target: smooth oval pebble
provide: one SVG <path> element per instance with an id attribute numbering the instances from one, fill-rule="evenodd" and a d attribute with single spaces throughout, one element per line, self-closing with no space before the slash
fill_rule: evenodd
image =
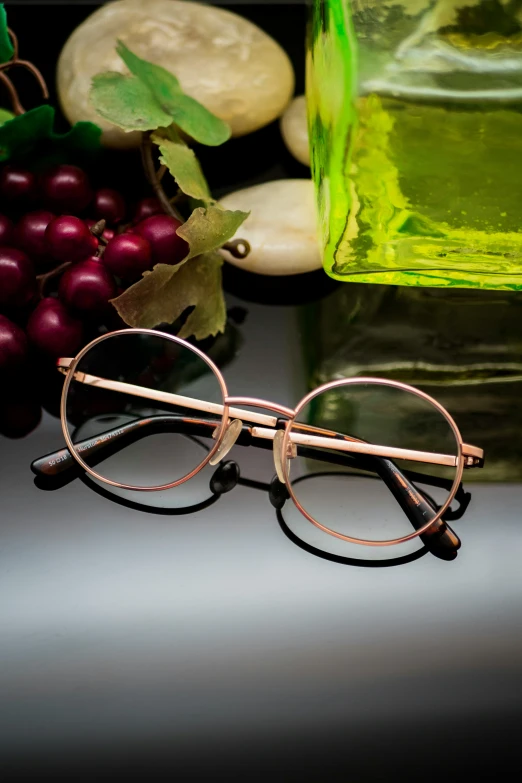
<path id="1" fill-rule="evenodd" d="M 306 97 L 303 95 L 295 98 L 286 109 L 282 117 L 280 122 L 283 139 L 291 154 L 300 162 L 307 166 L 310 166 L 310 154 L 307 118 Z"/>
<path id="2" fill-rule="evenodd" d="M 315 270 L 322 266 L 316 228 L 316 211 L 314 187 L 310 179 L 290 179 L 273 181 L 234 192 L 223 198 L 220 203 L 225 209 L 251 211 L 250 215 L 237 231 L 236 237 L 248 240 L 252 249 L 245 259 L 237 259 L 226 250 L 221 251 L 229 262 L 245 270 L 265 275 L 285 275 L 298 274 Z"/>
<path id="3" fill-rule="evenodd" d="M 218 116 L 230 124 L 234 136 L 240 136 L 258 129 L 281 115 L 292 96 L 294 84 L 293 67 L 284 50 L 257 26 L 236 14 L 216 7 L 180 0 L 116 0 L 102 6 L 75 29 L 62 50 L 57 66 L 57 86 L 62 109 L 70 122 L 89 120 L 97 123 L 104 132 L 102 141 L 108 146 L 126 147 L 138 144 L 141 134 L 137 132 L 127 133 L 99 117 L 88 100 L 92 77 L 97 73 L 108 71 L 129 72 L 115 50 L 117 39 L 121 39 L 135 54 L 167 69 L 177 76 L 185 92 L 198 100 Z"/>

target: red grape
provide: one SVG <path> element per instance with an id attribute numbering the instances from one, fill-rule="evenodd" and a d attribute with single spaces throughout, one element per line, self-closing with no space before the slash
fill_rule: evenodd
<path id="1" fill-rule="evenodd" d="M 54 307 L 60 304 L 59 300 L 53 296 L 47 296 L 41 300 L 38 304 L 38 308 L 43 309 L 47 307 Z"/>
<path id="2" fill-rule="evenodd" d="M 27 326 L 27 334 L 31 343 L 44 352 L 56 357 L 73 355 L 78 351 L 83 339 L 83 326 L 80 320 L 70 315 L 63 303 L 56 299 L 49 297 L 42 300 L 30 316 Z"/>
<path id="3" fill-rule="evenodd" d="M 6 399 L 0 408 L 0 433 L 11 438 L 18 438 L 26 436 L 36 428 L 40 422 L 42 413 L 40 403 L 26 394 L 21 397 L 14 397 Z"/>
<path id="4" fill-rule="evenodd" d="M 125 202 L 122 196 L 118 191 L 108 188 L 101 188 L 95 193 L 94 200 L 94 213 L 98 219 L 105 219 L 108 223 L 113 224 L 121 222 L 125 216 L 126 210 Z"/>
<path id="5" fill-rule="evenodd" d="M 150 243 L 144 238 L 136 234 L 121 234 L 113 238 L 108 244 L 103 255 L 103 262 L 113 274 L 124 279 L 132 280 L 138 277 L 152 265 L 152 256 Z"/>
<path id="6" fill-rule="evenodd" d="M 45 232 L 45 239 L 48 251 L 55 259 L 63 261 L 78 261 L 85 258 L 93 253 L 93 249 L 97 248 L 98 243 L 91 233 L 85 222 L 76 216 L 65 215 L 51 220 Z"/>
<path id="7" fill-rule="evenodd" d="M 8 217 L 4 215 L 0 215 L 0 246 L 10 244 L 13 236 L 13 223 Z"/>
<path id="8" fill-rule="evenodd" d="M 153 263 L 175 264 L 181 261 L 188 252 L 189 248 L 187 243 L 175 231 L 183 224 L 175 218 L 164 214 L 150 216 L 135 227 L 135 232 L 149 241 L 152 251 Z"/>
<path id="9" fill-rule="evenodd" d="M 0 304 L 16 306 L 24 306 L 31 300 L 35 289 L 35 276 L 33 264 L 25 253 L 18 249 L 4 246 L 0 248 Z"/>
<path id="10" fill-rule="evenodd" d="M 91 233 L 91 235 L 88 243 L 90 247 L 89 248 L 90 252 L 84 257 L 96 256 L 99 246 L 99 239 L 96 237 Z"/>
<path id="11" fill-rule="evenodd" d="M 36 178 L 32 172 L 13 166 L 5 166 L 0 173 L 0 192 L 4 199 L 11 201 L 16 201 L 29 200 L 34 194 Z"/>
<path id="12" fill-rule="evenodd" d="M 140 201 L 137 206 L 133 218 L 133 223 L 138 223 L 153 215 L 163 213 L 164 210 L 159 200 L 153 196 L 149 198 L 146 198 Z"/>
<path id="13" fill-rule="evenodd" d="M 68 268 L 60 280 L 59 291 L 60 298 L 70 307 L 80 311 L 99 311 L 104 309 L 108 302 L 114 295 L 116 289 L 114 279 L 108 270 L 98 258 L 93 257 Z"/>
<path id="14" fill-rule="evenodd" d="M 48 252 L 45 236 L 46 229 L 50 222 L 55 219 L 55 215 L 50 212 L 42 210 L 26 213 L 17 224 L 15 234 L 17 243 L 20 247 L 34 258 L 44 258 Z"/>
<path id="15" fill-rule="evenodd" d="M 23 330 L 4 316 L 0 314 L 0 369 L 8 369 L 20 365 L 26 357 L 28 349 L 28 345 L 26 336 Z"/>
<path id="16" fill-rule="evenodd" d="M 46 203 L 53 209 L 59 212 L 66 210 L 70 212 L 82 211 L 92 199 L 92 193 L 87 175 L 82 169 L 71 165 L 63 164 L 55 167 L 43 175 L 41 182 L 41 192 Z"/>

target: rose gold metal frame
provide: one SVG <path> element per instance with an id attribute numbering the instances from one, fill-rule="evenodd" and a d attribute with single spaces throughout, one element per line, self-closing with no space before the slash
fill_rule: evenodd
<path id="1" fill-rule="evenodd" d="M 93 477 L 105 483 L 122 489 L 138 491 L 158 491 L 172 488 L 179 485 L 192 478 L 204 468 L 218 450 L 229 421 L 229 409 L 226 402 L 227 390 L 223 376 L 215 364 L 201 351 L 180 338 L 157 331 L 146 329 L 125 329 L 103 335 L 97 338 L 84 347 L 73 360 L 58 359 L 58 369 L 67 367 L 66 378 L 62 392 L 60 411 L 61 415 L 62 430 L 69 450 L 72 455 L 83 468 Z M 191 350 L 206 363 L 217 379 L 222 395 L 223 402 L 221 415 L 222 419 L 217 432 L 215 444 L 206 457 L 199 465 L 183 477 L 169 484 L 150 487 L 146 487 L 123 484 L 109 479 L 99 474 L 91 468 L 87 464 L 76 451 L 68 430 L 66 412 L 67 393 L 73 379 L 85 382 L 88 377 L 83 373 L 76 374 L 76 369 L 79 363 L 91 348 L 116 335 L 137 333 L 150 335 L 164 338 Z M 165 398 L 165 393 L 159 392 L 153 398 L 151 394 L 152 390 L 121 383 L 116 381 L 110 381 L 102 387 L 136 394 L 136 390 L 143 390 L 139 396 L 155 399 L 159 401 Z M 122 386 L 131 387 L 122 390 Z M 207 403 L 207 409 L 213 403 Z M 75 378 L 75 374 L 82 377 Z"/>
<path id="2" fill-rule="evenodd" d="M 151 329 L 124 329 L 98 337 L 83 348 L 74 359 L 62 358 L 58 360 L 58 369 L 66 375 L 61 401 L 62 430 L 70 453 L 91 476 L 107 484 L 123 489 L 138 491 L 155 491 L 173 488 L 192 478 L 209 463 L 214 464 L 222 459 L 234 444 L 236 438 L 229 436 L 223 445 L 229 426 L 230 415 L 234 426 L 236 419 L 256 424 L 251 430 L 252 437 L 274 440 L 274 460 L 278 476 L 283 479 L 290 496 L 297 508 L 310 522 L 323 531 L 339 539 L 352 543 L 373 546 L 386 546 L 403 543 L 420 535 L 435 525 L 449 507 L 460 485 L 464 468 L 481 464 L 484 452 L 478 447 L 463 443 L 462 437 L 454 420 L 442 405 L 430 396 L 416 388 L 400 382 L 378 378 L 362 377 L 336 380 L 322 385 L 304 397 L 295 409 L 257 398 L 229 396 L 224 379 L 219 369 L 202 351 L 180 338 Z M 366 454 L 388 458 L 400 458 L 434 464 L 455 466 L 456 473 L 452 488 L 445 503 L 425 525 L 400 538 L 381 540 L 368 540 L 348 536 L 324 526 L 306 511 L 296 497 L 289 478 L 289 465 L 296 452 L 296 445 L 307 445 L 334 450 Z M 89 467 L 76 450 L 68 430 L 66 414 L 67 395 L 73 379 L 86 384 L 220 415 L 221 420 L 214 433 L 215 443 L 204 460 L 185 476 L 169 484 L 149 487 L 122 484 L 104 477 Z M 332 389 L 363 384 L 387 386 L 411 393 L 433 405 L 448 423 L 456 439 L 457 455 L 450 455 L 369 444 L 348 436 L 339 437 L 338 433 L 298 422 L 296 418 L 306 405 L 317 396 Z M 217 379 L 224 403 L 212 403 L 184 396 L 102 378 L 77 371 L 78 364 L 90 349 L 113 336 L 138 333 L 161 337 L 191 350 L 206 363 Z M 276 429 L 278 417 L 246 410 L 236 405 L 267 410 L 287 419 L 285 430 Z"/>
<path id="3" fill-rule="evenodd" d="M 433 405 L 447 421 L 456 439 L 457 453 L 455 460 L 456 473 L 452 488 L 445 503 L 441 506 L 436 515 L 423 526 L 404 536 L 395 539 L 375 540 L 360 539 L 342 534 L 323 525 L 305 510 L 295 495 L 289 476 L 289 460 L 285 459 L 282 463 L 282 468 L 286 486 L 291 498 L 298 509 L 310 522 L 323 531 L 339 539 L 352 543 L 370 546 L 387 546 L 403 543 L 412 539 L 427 531 L 435 525 L 449 507 L 454 498 L 462 479 L 463 472 L 466 462 L 462 437 L 454 420 L 442 405 L 433 398 L 420 390 L 401 382 L 385 379 L 366 377 L 357 377 L 329 382 L 319 387 L 304 397 L 296 408 L 293 420 L 289 421 L 282 444 L 282 455 L 287 454 L 291 439 L 291 431 L 296 418 L 306 405 L 319 395 L 332 389 L 348 386 L 365 385 L 383 385 L 411 393 Z M 399 452 L 410 451 L 401 449 L 382 449 L 377 446 L 375 451 L 369 452 L 380 456 L 394 456 L 391 452 L 395 452 L 395 458 L 400 456 Z M 407 459 L 417 460 L 420 452 L 413 452 L 416 456 L 407 455 Z M 435 464 L 444 464 L 451 465 L 451 461 L 438 462 Z M 433 455 L 445 457 L 450 455 Z M 474 452 L 478 448 L 473 446 Z"/>

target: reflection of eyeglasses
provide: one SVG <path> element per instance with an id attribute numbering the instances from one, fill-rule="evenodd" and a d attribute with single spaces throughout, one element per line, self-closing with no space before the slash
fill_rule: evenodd
<path id="1" fill-rule="evenodd" d="M 99 337 L 83 349 L 74 359 L 59 359 L 57 368 L 66 375 L 61 404 L 62 425 L 67 447 L 32 463 L 35 472 L 54 475 L 70 467 L 73 458 L 95 479 L 124 490 L 138 491 L 171 490 L 196 477 L 206 466 L 220 463 L 236 443 L 273 449 L 277 478 L 302 514 L 320 530 L 346 542 L 381 546 L 402 543 L 422 534 L 448 534 L 445 519 L 458 492 L 464 468 L 483 466 L 482 449 L 465 444 L 453 419 L 443 407 L 424 392 L 402 383 L 377 378 L 354 378 L 331 381 L 310 393 L 293 409 L 261 399 L 229 396 L 222 373 L 204 353 L 180 338 L 152 330 L 127 329 Z M 327 490 L 305 494 L 299 489 L 308 483 L 295 481 L 326 464 L 332 467 Z M 193 454 L 187 446 L 187 435 L 215 439 L 206 455 Z M 357 487 L 357 477 L 379 477 L 370 490 L 365 481 Z M 125 424 L 108 426 L 111 417 L 125 414 Z M 414 529 L 404 527 L 404 514 Z M 270 414 L 246 408 L 266 409 Z M 390 504 L 390 495 L 398 502 Z M 397 515 L 397 506 L 405 513 Z"/>

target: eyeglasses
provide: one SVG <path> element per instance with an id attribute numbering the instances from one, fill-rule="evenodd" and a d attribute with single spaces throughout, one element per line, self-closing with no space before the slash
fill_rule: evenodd
<path id="1" fill-rule="evenodd" d="M 219 466 L 235 444 L 272 449 L 276 472 L 270 499 L 278 509 L 290 498 L 299 512 L 319 531 L 349 543 L 376 546 L 398 545 L 419 536 L 438 538 L 457 549 L 461 542 L 446 522 L 463 514 L 450 506 L 464 497 L 461 482 L 464 469 L 483 466 L 483 449 L 464 443 L 453 418 L 439 403 L 424 392 L 400 382 L 376 378 L 339 379 L 323 385 L 306 395 L 294 409 L 262 399 L 230 396 L 220 370 L 206 354 L 183 339 L 154 330 L 128 329 L 97 337 L 74 358 L 59 358 L 57 369 L 66 376 L 61 401 L 62 428 L 67 447 L 35 460 L 31 467 L 37 475 L 55 476 L 78 464 L 95 480 L 127 492 L 185 492 L 202 481 L 212 488 L 221 480 Z"/>

